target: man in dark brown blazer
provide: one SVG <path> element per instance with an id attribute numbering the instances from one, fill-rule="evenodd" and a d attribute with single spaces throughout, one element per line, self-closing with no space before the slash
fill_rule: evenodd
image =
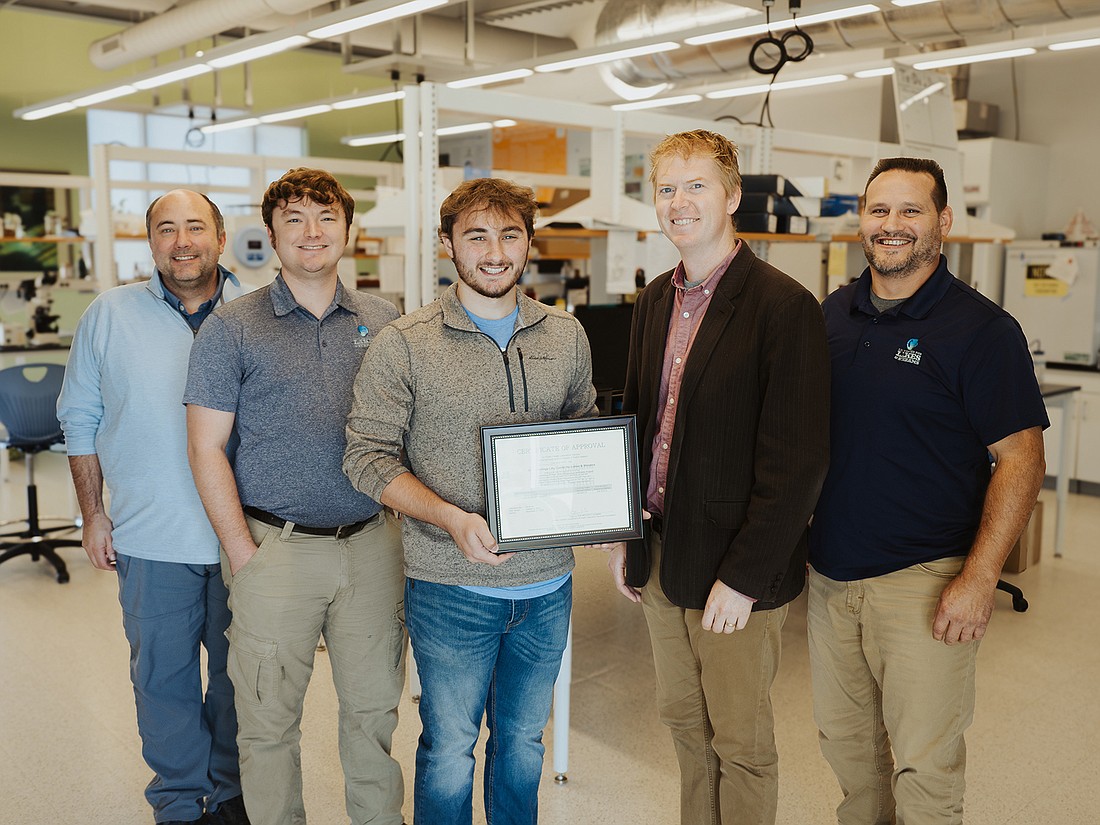
<path id="1" fill-rule="evenodd" d="M 791 278 L 761 260 L 737 237 L 733 217 L 741 195 L 736 146 L 720 135 L 700 130 L 666 137 L 651 153 L 651 172 L 658 223 L 681 254 L 682 263 L 647 286 L 635 305 L 623 410 L 638 415 L 642 493 L 651 517 L 647 539 L 612 549 L 609 565 L 620 592 L 643 605 L 653 646 L 660 716 L 671 729 L 681 773 L 681 820 L 684 825 L 774 824 L 778 791 L 778 760 L 774 740 L 770 690 L 779 665 L 781 629 L 790 603 L 803 589 L 806 577 L 807 525 L 828 465 L 829 360 L 822 313 L 816 298 Z"/>

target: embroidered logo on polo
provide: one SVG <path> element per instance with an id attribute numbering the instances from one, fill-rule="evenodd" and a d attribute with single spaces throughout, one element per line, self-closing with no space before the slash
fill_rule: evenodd
<path id="1" fill-rule="evenodd" d="M 360 324 L 357 328 L 353 343 L 356 348 L 365 348 L 369 346 L 371 340 L 370 336 L 370 332 L 367 326 Z"/>
<path id="2" fill-rule="evenodd" d="M 906 343 L 904 348 L 899 347 L 896 352 L 894 358 L 900 362 L 919 365 L 923 353 L 916 349 L 919 343 L 919 339 L 915 338 L 911 338 Z"/>

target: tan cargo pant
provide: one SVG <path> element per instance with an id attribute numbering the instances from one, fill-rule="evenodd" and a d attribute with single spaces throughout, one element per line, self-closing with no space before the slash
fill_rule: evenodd
<path id="1" fill-rule="evenodd" d="M 235 688 L 242 786 L 247 812 L 252 825 L 303 825 L 306 821 L 302 795 L 300 747 L 302 709 L 319 639 L 324 634 L 339 703 L 339 752 L 345 777 L 346 805 L 351 822 L 400 825 L 404 792 L 400 765 L 389 755 L 405 673 L 402 552 L 399 526 L 384 511 L 378 520 L 348 539 L 308 536 L 247 519 L 259 552 L 230 579 L 227 557 L 222 556 L 223 575 L 228 581 L 233 618 L 229 633 L 228 671 Z"/>

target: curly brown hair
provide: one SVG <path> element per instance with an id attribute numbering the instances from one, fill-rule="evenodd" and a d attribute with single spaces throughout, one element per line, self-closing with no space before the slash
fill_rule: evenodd
<path id="1" fill-rule="evenodd" d="M 534 237 L 534 221 L 539 208 L 533 192 L 530 188 L 500 178 L 480 178 L 465 181 L 455 188 L 441 205 L 439 235 L 440 239 L 451 237 L 454 225 L 459 215 L 468 211 L 488 210 L 499 215 L 518 215 L 523 221 L 529 240 Z"/>
<path id="2" fill-rule="evenodd" d="M 306 198 L 315 203 L 327 206 L 337 204 L 343 208 L 349 233 L 352 223 L 355 203 L 353 198 L 334 176 L 325 170 L 299 167 L 290 170 L 277 180 L 270 184 L 264 194 L 261 204 L 261 215 L 264 223 L 270 230 L 273 212 L 279 205 L 298 201 Z"/>

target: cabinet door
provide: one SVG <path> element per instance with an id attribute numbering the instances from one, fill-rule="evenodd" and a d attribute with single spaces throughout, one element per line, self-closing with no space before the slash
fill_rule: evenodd
<path id="1" fill-rule="evenodd" d="M 1088 392 L 1082 391 L 1077 393 L 1078 442 L 1077 449 L 1077 463 L 1075 477 L 1079 480 L 1100 483 L 1100 392 Z"/>
<path id="2" fill-rule="evenodd" d="M 1046 466 L 1046 476 L 1055 477 L 1060 473 L 1060 441 L 1063 427 L 1067 425 L 1070 427 L 1069 437 L 1073 440 L 1074 434 L 1073 429 L 1074 421 L 1066 421 L 1062 407 L 1047 405 L 1047 412 L 1050 423 L 1050 427 L 1044 431 L 1044 442 Z M 1077 409 L 1079 419 L 1082 406 L 1080 398 L 1083 393 L 1078 393 Z M 1071 473 L 1070 478 L 1075 478 L 1074 471 L 1076 462 L 1071 462 L 1071 467 L 1067 469 Z M 1075 457 L 1072 447 L 1073 443 L 1071 439 L 1071 459 Z"/>

